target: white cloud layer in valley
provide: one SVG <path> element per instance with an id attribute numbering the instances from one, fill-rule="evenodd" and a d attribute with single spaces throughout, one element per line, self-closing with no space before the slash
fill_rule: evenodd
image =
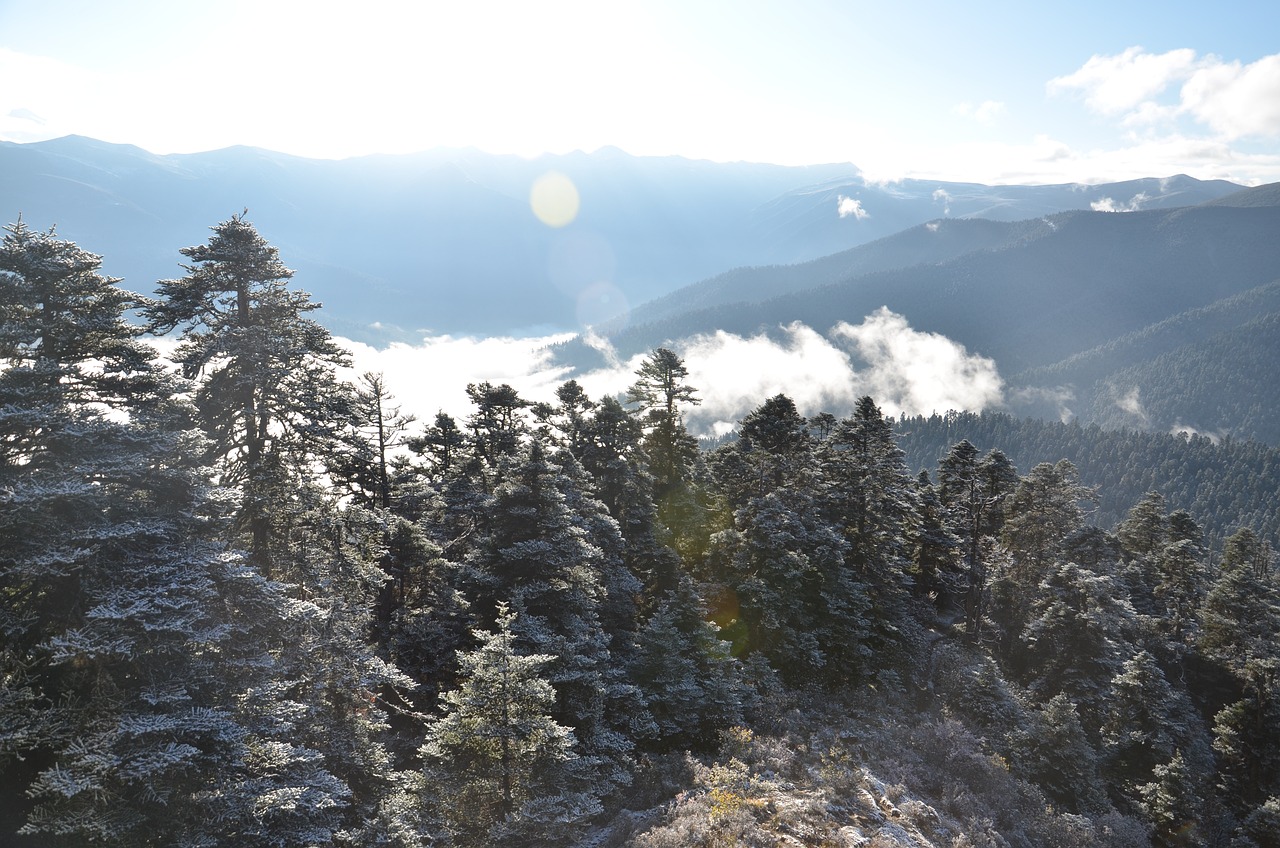
<path id="1" fill-rule="evenodd" d="M 780 328 L 774 333 L 746 337 L 722 331 L 696 336 L 668 345 L 683 358 L 689 371 L 689 384 L 697 388 L 703 404 L 685 410 L 691 430 L 702 435 L 727 433 L 747 413 L 775 394 L 786 393 L 806 416 L 825 411 L 844 416 L 860 396 L 871 395 L 886 414 L 944 412 L 951 409 L 979 411 L 1002 404 L 1003 384 L 994 362 L 940 335 L 914 330 L 902 316 L 882 308 L 856 325 L 840 321 L 825 334 L 798 322 Z M 427 338 L 419 345 L 394 344 L 382 349 L 340 339 L 353 353 L 353 372 L 381 372 L 404 409 L 429 422 L 439 410 L 462 420 L 472 411 L 464 389 L 469 382 L 509 383 L 528 401 L 554 401 L 555 388 L 575 378 L 592 398 L 622 394 L 633 381 L 644 354 L 622 360 L 612 356 L 604 367 L 580 373 L 555 363 L 551 346 L 569 337 L 561 335 L 534 339 L 441 337 Z"/>

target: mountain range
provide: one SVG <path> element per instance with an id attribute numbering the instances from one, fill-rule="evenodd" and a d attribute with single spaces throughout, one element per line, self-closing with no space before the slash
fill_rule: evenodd
<path id="1" fill-rule="evenodd" d="M 581 329 L 735 267 L 801 264 L 937 219 L 1015 221 L 1092 207 L 1158 209 L 1204 202 L 1239 190 L 1237 184 L 1177 177 L 1101 185 L 999 186 L 915 180 L 884 184 L 867 181 L 849 164 L 796 167 L 632 156 L 616 149 L 528 159 L 463 150 L 436 150 L 420 154 L 317 161 L 243 146 L 199 154 L 155 155 L 138 148 L 71 136 L 30 144 L 0 143 L 0 218 L 58 231 L 104 257 L 104 268 L 135 290 L 150 292 L 157 280 L 181 275 L 179 248 L 205 241 L 209 227 L 243 210 L 297 274 L 296 281 L 325 305 L 324 320 L 338 333 L 363 341 L 416 340 L 426 333 L 525 335 Z M 530 186 L 549 171 L 568 175 L 581 201 L 577 217 L 565 227 L 546 227 L 530 212 Z M 900 267 L 905 260 L 889 257 L 874 267 Z"/>
<path id="2" fill-rule="evenodd" d="M 1268 412 L 1280 397 L 1280 184 L 1245 189 L 1193 206 L 1124 212 L 1073 210 L 1016 222 L 975 219 L 938 219 L 852 249 L 798 265 L 738 268 L 669 294 L 633 311 L 629 323 L 615 322 L 602 328 L 617 352 L 624 355 L 719 330 L 740 335 L 779 333 L 794 321 L 824 333 L 838 321 L 857 323 L 883 306 L 905 317 L 916 331 L 938 333 L 995 362 L 1006 381 L 1005 407 L 1016 414 L 1151 430 L 1253 438 L 1280 445 L 1280 428 Z M 563 361 L 588 364 L 596 350 L 570 342 L 560 351 Z"/>
<path id="3" fill-rule="evenodd" d="M 631 156 L 616 149 L 525 159 L 460 149 L 327 162 L 243 147 L 168 157 L 77 136 L 31 144 L 0 143 L 0 216 L 59 233 L 104 256 L 104 268 L 140 292 L 182 272 L 178 248 L 205 240 L 208 226 L 244 210 L 325 308 L 318 314 L 337 334 L 372 343 L 419 340 L 424 334 L 527 335 L 592 327 L 623 356 L 719 330 L 744 335 L 776 333 L 796 321 L 823 332 L 839 321 L 854 323 L 884 307 L 903 316 L 915 331 L 939 334 L 994 361 L 1005 381 L 1004 408 L 1016 414 L 1167 432 L 1180 431 L 1280 443 L 1280 427 L 1269 412 L 1280 398 L 1280 185 L 1249 187 L 1177 176 L 1102 185 L 995 186 L 915 180 L 881 184 L 866 181 L 852 165 L 790 167 Z M 579 214 L 567 227 L 548 227 L 529 210 L 530 186 L 549 171 L 568 175 L 580 198 Z M 558 347 L 559 362 L 586 367 L 600 362 L 600 351 L 579 340 Z"/>

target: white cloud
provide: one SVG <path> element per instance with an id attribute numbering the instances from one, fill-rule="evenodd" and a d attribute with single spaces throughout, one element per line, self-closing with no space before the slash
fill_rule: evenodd
<path id="1" fill-rule="evenodd" d="M 554 400 L 554 389 L 568 378 L 569 369 L 552 365 L 549 345 L 568 339 L 571 333 L 556 336 L 522 339 L 499 337 L 482 338 L 443 336 L 427 338 L 419 345 L 396 343 L 381 349 L 346 339 L 336 340 L 352 353 L 353 375 L 369 371 L 383 373 L 389 390 L 408 411 L 429 422 L 441 409 L 461 420 L 472 411 L 465 390 L 466 384 L 488 381 L 496 384 L 509 383 L 528 400 Z"/>
<path id="2" fill-rule="evenodd" d="M 825 336 L 800 322 L 779 328 L 779 333 L 745 337 L 721 331 L 695 336 L 667 345 L 682 357 L 689 372 L 689 384 L 697 388 L 702 404 L 687 410 L 689 429 L 698 434 L 721 434 L 733 428 L 743 416 L 775 394 L 786 393 L 806 416 L 822 411 L 848 415 L 858 397 L 869 394 L 887 414 L 944 412 L 950 409 L 978 411 L 1001 404 L 1002 382 L 993 362 L 940 335 L 914 331 L 904 318 L 883 308 L 856 326 L 841 322 Z M 553 364 L 549 345 L 567 338 L 563 335 L 535 339 L 438 337 L 425 339 L 420 345 L 395 344 L 383 349 L 340 339 L 353 354 L 353 375 L 366 371 L 382 372 L 389 388 L 406 410 L 429 422 L 439 410 L 462 420 L 472 411 L 464 389 L 469 382 L 509 383 L 528 401 L 554 401 L 554 390 L 570 378 L 577 380 L 591 398 L 622 394 L 633 381 L 644 354 L 620 360 L 604 340 L 595 336 L 585 341 L 606 355 L 606 366 L 582 373 Z"/>
<path id="3" fill-rule="evenodd" d="M 1135 109 L 1164 91 L 1171 85 L 1188 77 L 1197 66 L 1196 51 L 1186 48 L 1155 54 L 1147 53 L 1142 47 L 1134 46 L 1115 56 L 1094 55 L 1078 70 L 1070 74 L 1053 78 L 1047 84 L 1048 92 L 1081 91 L 1089 108 L 1104 115 L 1120 115 Z"/>
<path id="4" fill-rule="evenodd" d="M 839 195 L 838 198 L 837 210 L 840 218 L 846 218 L 851 216 L 858 220 L 863 220 L 871 216 L 862 206 L 860 200 Z"/>
<path id="5" fill-rule="evenodd" d="M 1134 423 L 1145 429 L 1150 426 L 1150 419 L 1140 399 L 1140 388 L 1134 387 L 1115 400 L 1116 404 L 1120 410 L 1127 414 Z"/>
<path id="6" fill-rule="evenodd" d="M 1229 139 L 1248 137 L 1280 137 L 1280 54 L 1274 54 L 1247 65 L 1238 62 L 1224 63 L 1217 62 L 1197 70 L 1181 89 L 1182 107 L 1197 120 Z"/>
<path id="7" fill-rule="evenodd" d="M 1099 114 L 1120 117 L 1124 126 L 1155 126 L 1172 123 L 1184 115 L 1226 140 L 1280 137 L 1280 54 L 1267 55 L 1247 65 L 1237 61 L 1226 62 L 1214 55 L 1197 56 L 1194 50 L 1184 48 L 1160 54 L 1147 53 L 1141 47 L 1131 47 L 1116 56 L 1093 56 L 1077 72 L 1049 80 L 1048 92 L 1081 92 L 1088 107 Z M 1166 103 L 1160 98 L 1177 83 L 1177 97 Z"/>
<path id="8" fill-rule="evenodd" d="M 950 194 L 945 189 L 939 188 L 932 193 L 932 198 L 934 202 L 941 202 L 944 206 L 944 215 L 950 215 L 950 205 L 952 198 Z M 937 228 L 935 224 L 931 229 L 935 232 Z"/>
<path id="9" fill-rule="evenodd" d="M 978 411 L 1001 403 L 1003 384 L 993 360 L 969 352 L 961 345 L 941 335 L 913 330 L 905 318 L 883 307 L 856 326 L 842 322 L 832 329 L 832 336 L 852 345 L 851 350 L 867 367 L 859 372 L 859 395 L 870 394 L 888 414 L 901 412 L 927 414 L 955 409 Z"/>
<path id="10" fill-rule="evenodd" d="M 1146 192 L 1140 192 L 1131 198 L 1128 202 L 1120 203 L 1108 196 L 1096 201 L 1091 202 L 1090 206 L 1093 211 L 1114 212 L 1130 212 L 1140 210 L 1146 202 L 1150 199 Z"/>
<path id="11" fill-rule="evenodd" d="M 776 340 L 762 334 L 747 338 L 722 331 L 685 340 L 675 346 L 690 371 L 690 384 L 697 387 L 704 403 L 688 412 L 690 426 L 699 431 L 722 433 L 733 427 L 746 414 L 772 396 L 783 392 L 794 400 L 803 414 L 850 409 L 858 396 L 855 377 L 849 355 L 816 331 L 802 324 L 795 323 L 783 328 L 783 338 Z"/>
<path id="12" fill-rule="evenodd" d="M 1075 403 L 1075 394 L 1072 388 L 1063 385 L 1053 387 L 1024 387 L 1013 392 L 1009 398 L 1009 406 L 1019 415 L 1038 417 L 1053 415 L 1062 423 L 1070 423 L 1076 416 L 1069 404 Z"/>
<path id="13" fill-rule="evenodd" d="M 1184 435 L 1189 438 L 1193 438 L 1197 436 L 1207 438 L 1212 444 L 1218 444 L 1221 440 L 1224 434 L 1222 433 L 1201 431 L 1189 425 L 1185 425 L 1178 420 L 1169 431 L 1171 435 Z"/>

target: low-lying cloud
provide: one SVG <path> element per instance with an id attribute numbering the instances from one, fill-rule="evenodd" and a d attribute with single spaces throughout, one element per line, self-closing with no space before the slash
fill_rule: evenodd
<path id="1" fill-rule="evenodd" d="M 1139 211 L 1151 198 L 1144 192 L 1139 192 L 1127 202 L 1118 202 L 1109 196 L 1090 203 L 1092 211 L 1115 212 L 1126 212 Z"/>
<path id="2" fill-rule="evenodd" d="M 1003 384 L 994 362 L 943 336 L 912 329 L 905 318 L 883 308 L 856 325 L 840 321 L 825 334 L 798 322 L 749 337 L 720 331 L 698 335 L 666 345 L 682 357 L 703 404 L 685 410 L 691 431 L 701 435 L 719 435 L 732 430 L 743 416 L 775 394 L 786 393 L 806 416 L 825 410 L 841 416 L 850 413 L 857 398 L 870 394 L 886 414 L 928 414 L 955 409 L 977 411 L 1002 405 Z M 353 354 L 353 372 L 379 371 L 405 410 L 429 422 L 439 410 L 463 420 L 472 410 L 464 390 L 468 382 L 510 383 L 528 401 L 554 401 L 554 390 L 570 378 L 578 381 L 591 398 L 622 394 L 632 382 L 645 354 L 619 359 L 599 337 L 587 341 L 605 355 L 605 366 L 582 372 L 556 363 L 550 346 L 567 338 L 563 335 L 535 339 L 439 337 L 425 339 L 421 345 L 394 344 L 382 349 L 344 340 Z"/>
<path id="3" fill-rule="evenodd" d="M 837 199 L 837 211 L 840 218 L 844 218 L 853 217 L 857 220 L 863 220 L 871 216 L 862 206 L 860 200 L 842 195 L 839 195 Z"/>

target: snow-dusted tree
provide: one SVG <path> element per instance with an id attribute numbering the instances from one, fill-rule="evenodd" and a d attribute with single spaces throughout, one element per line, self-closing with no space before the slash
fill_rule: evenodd
<path id="1" fill-rule="evenodd" d="M 1032 585 L 1042 577 L 1047 566 L 1060 554 L 1065 540 L 1084 525 L 1085 513 L 1080 503 L 1096 501 L 1096 492 L 1080 484 L 1078 471 L 1070 461 L 1064 459 L 1055 464 L 1040 463 L 1020 482 L 1005 504 L 1006 517 L 1001 536 L 1002 542 L 1013 555 L 1025 577 L 1023 582 Z"/>
<path id="2" fill-rule="evenodd" d="M 1034 715 L 1028 726 L 1011 728 L 1012 744 L 1016 753 L 1016 770 L 1040 786 L 1052 802 L 1075 813 L 1098 813 L 1108 807 L 1104 784 L 1099 776 L 1098 757 L 1083 728 L 1075 705 L 1065 695 L 1055 695 Z"/>
<path id="3" fill-rule="evenodd" d="M 532 404 L 518 396 L 517 391 L 508 384 L 494 385 L 486 381 L 479 384 L 467 384 L 466 393 L 476 408 L 466 422 L 471 438 L 471 447 L 475 456 L 489 468 L 495 468 L 502 459 L 514 453 L 529 429 L 522 412 Z"/>
<path id="4" fill-rule="evenodd" d="M 659 496 L 688 477 L 689 466 L 697 454 L 697 444 L 685 429 L 681 406 L 701 404 L 696 388 L 687 384 L 688 370 L 681 358 L 669 349 L 660 347 L 653 350 L 636 371 L 637 379 L 627 391 L 627 402 L 635 405 L 646 427 L 645 446 Z"/>
<path id="5" fill-rule="evenodd" d="M 1214 716 L 1213 748 L 1217 758 L 1219 788 L 1230 807 L 1239 815 L 1244 816 L 1271 797 L 1280 797 L 1280 742 L 1276 737 L 1275 727 L 1280 726 L 1280 698 L 1273 683 L 1267 688 L 1249 687 L 1239 700 L 1225 707 Z"/>
<path id="6" fill-rule="evenodd" d="M 741 420 L 738 439 L 715 452 L 711 464 L 717 482 L 732 508 L 739 508 L 753 497 L 758 497 L 785 486 L 802 486 L 814 477 L 813 445 L 805 418 L 799 414 L 793 400 L 782 393 L 767 400 Z"/>
<path id="7" fill-rule="evenodd" d="M 309 749 L 289 741 L 296 704 L 268 697 L 276 682 L 274 658 L 291 628 L 310 608 L 292 601 L 216 541 L 227 504 L 209 487 L 203 437 L 191 429 L 192 411 L 176 399 L 182 389 L 123 317 L 134 298 L 99 273 L 100 259 L 65 241 L 19 224 L 9 228 L 0 247 L 0 481 L 0 633 L 0 759 L 5 759 L 3 792 L 26 789 L 35 802 L 24 830 L 49 844 L 159 845 L 188 844 L 286 845 L 328 841 L 349 793 Z"/>
<path id="8" fill-rule="evenodd" d="M 372 520 L 357 507 L 342 511 L 321 468 L 343 469 L 353 420 L 359 417 L 356 394 L 336 376 L 349 357 L 309 314 L 318 307 L 306 292 L 288 288 L 293 272 L 284 266 L 277 253 L 242 215 L 214 226 L 207 244 L 184 248 L 186 277 L 159 283 L 159 297 L 145 308 L 154 332 L 182 331 L 173 358 L 196 383 L 195 404 L 212 447 L 208 454 L 224 483 L 239 490 L 235 537 L 247 546 L 252 564 L 272 578 L 288 581 L 295 596 L 309 600 L 310 616 L 291 636 L 277 660 L 279 697 L 298 704 L 298 742 L 318 752 L 318 762 L 337 775 L 351 790 L 351 816 L 342 822 L 349 827 L 368 817 L 395 787 L 389 782 L 387 756 L 380 742 L 385 716 L 371 696 L 402 679 L 375 655 L 369 641 L 377 590 L 386 575 L 376 567 L 385 546 L 385 523 Z M 369 450 L 371 497 L 380 502 L 384 452 Z M 365 391 L 365 407 L 382 405 L 386 394 L 376 382 Z M 382 419 L 384 450 L 387 418 Z"/>
<path id="9" fill-rule="evenodd" d="M 519 616 L 512 629 L 523 652 L 554 656 L 545 673 L 558 693 L 552 715 L 560 722 L 575 729 L 581 756 L 573 769 L 601 796 L 630 781 L 632 728 L 647 724 L 638 692 L 626 682 L 624 666 L 610 652 L 611 635 L 603 627 L 601 614 L 608 600 L 604 570 L 621 565 L 608 562 L 601 547 L 592 541 L 592 530 L 605 520 L 616 537 L 617 529 L 600 504 L 588 509 L 589 494 L 574 490 L 577 483 L 549 458 L 541 442 L 535 438 L 501 461 L 494 478 L 498 481 L 465 562 L 461 588 L 482 627 L 493 622 L 499 603 L 508 603 Z M 591 522 L 582 521 L 569 504 L 595 515 Z"/>
<path id="10" fill-rule="evenodd" d="M 1199 826 L 1204 803 L 1199 776 L 1188 765 L 1180 752 L 1175 752 L 1170 761 L 1155 766 L 1152 781 L 1138 788 L 1142 807 L 1155 832 L 1156 844 L 1169 845 L 1192 845 L 1205 844 L 1205 836 Z"/>
<path id="11" fill-rule="evenodd" d="M 1272 567 L 1270 547 L 1249 528 L 1242 528 L 1227 540 L 1218 576 L 1206 595 L 1200 613 L 1201 630 L 1198 644 L 1201 651 L 1229 669 L 1244 683 L 1263 689 L 1275 681 L 1280 670 L 1280 590 Z"/>
<path id="12" fill-rule="evenodd" d="M 1030 620 L 1022 634 L 1023 650 L 1014 659 L 1014 668 L 1022 669 L 1030 691 L 1041 702 L 1059 694 L 1066 695 L 1078 708 L 1087 728 L 1096 728 L 1101 722 L 1113 677 L 1119 672 L 1124 657 L 1133 654 L 1126 637 L 1134 628 L 1134 612 L 1127 602 L 1118 598 L 1114 582 L 1072 564 L 1061 564 L 1052 568 L 1041 583 L 1030 609 Z"/>
<path id="13" fill-rule="evenodd" d="M 679 556 L 670 545 L 670 533 L 661 525 L 653 498 L 653 480 L 646 467 L 646 459 L 641 447 L 642 427 L 614 398 L 605 398 L 593 407 L 579 434 L 570 444 L 576 444 L 575 455 L 591 478 L 593 493 L 607 508 L 617 524 L 625 544 L 623 555 L 625 566 L 642 584 L 641 612 L 651 612 L 660 598 L 678 585 L 681 565 Z"/>
<path id="14" fill-rule="evenodd" d="M 1185 737 L 1186 731 L 1174 711 L 1180 704 L 1175 702 L 1174 693 L 1153 656 L 1148 651 L 1141 651 L 1127 661 L 1112 681 L 1111 695 L 1107 700 L 1105 719 L 1102 728 L 1104 762 L 1110 783 L 1133 793 L 1137 787 L 1151 781 L 1156 767 L 1169 762 L 1179 747 L 1179 737 Z"/>
<path id="15" fill-rule="evenodd" d="M 212 443 L 208 456 L 216 465 L 224 482 L 243 491 L 238 520 L 255 564 L 275 577 L 273 562 L 280 537 L 274 526 L 276 516 L 291 502 L 296 483 L 290 476 L 333 448 L 338 429 L 349 418 L 350 396 L 334 372 L 349 359 L 323 327 L 307 315 L 318 307 L 306 292 L 287 288 L 293 272 L 280 261 L 278 253 L 241 214 L 213 227 L 208 243 L 180 250 L 190 261 L 185 278 L 160 282 L 158 300 L 150 301 L 145 310 L 154 332 L 181 330 L 181 341 L 173 356 L 187 377 L 199 379 L 195 400 L 202 424 Z"/>
<path id="16" fill-rule="evenodd" d="M 543 673 L 556 656 L 523 653 L 513 629 L 518 617 L 502 603 L 498 605 L 495 632 L 475 631 L 480 647 L 461 655 L 462 686 L 443 695 L 443 715 L 429 723 L 422 752 L 428 777 L 427 788 L 452 832 L 454 844 L 465 846 L 562 844 L 585 819 L 600 809 L 595 797 L 565 786 L 577 780 L 567 772 L 578 757 L 573 731 L 551 718 L 556 692 Z"/>
<path id="17" fill-rule="evenodd" d="M 345 487 L 355 503 L 387 510 L 391 508 L 395 452 L 408 442 L 407 431 L 416 418 L 405 413 L 387 388 L 382 374 L 367 372 L 360 377 L 353 390 L 348 427 L 333 450 L 326 452 L 325 459 L 329 475 Z"/>
<path id="18" fill-rule="evenodd" d="M 708 749 L 715 743 L 721 730 L 742 721 L 742 681 L 738 664 L 731 654 L 729 643 L 720 638 L 716 626 L 708 621 L 702 603 L 691 582 L 686 577 L 675 590 L 667 594 L 639 634 L 639 649 L 631 674 L 642 691 L 656 725 L 657 737 L 651 746 L 661 750 Z"/>
<path id="19" fill-rule="evenodd" d="M 910 578 L 910 535 L 916 521 L 915 482 L 908 469 L 889 422 L 869 396 L 859 399 L 852 415 L 840 421 L 816 451 L 822 478 L 819 484 L 818 507 L 827 522 L 840 532 L 846 544 L 845 562 L 853 580 L 861 584 L 870 604 L 869 618 L 872 630 L 860 637 L 870 639 L 864 649 L 874 652 L 882 663 L 891 661 L 901 646 Z"/>
<path id="20" fill-rule="evenodd" d="M 734 612 L 719 615 L 738 652 L 762 653 L 785 678 L 796 683 L 812 681 L 829 672 L 836 677 L 857 676 L 866 671 L 870 624 L 868 590 L 845 564 L 846 544 L 838 530 L 825 521 L 816 499 L 806 491 L 784 488 L 753 498 L 735 513 L 735 527 L 713 536 L 704 575 L 720 598 L 718 605 Z"/>
<path id="21" fill-rule="evenodd" d="M 953 446 L 939 464 L 939 497 L 944 506 L 947 526 L 958 540 L 962 572 L 956 580 L 948 581 L 960 591 L 966 613 L 966 631 L 971 640 L 979 640 L 985 611 L 991 541 L 1003 527 L 1005 516 L 1005 502 L 1018 484 L 1016 469 L 1002 452 L 995 450 L 980 458 L 977 448 L 966 439 Z"/>
<path id="22" fill-rule="evenodd" d="M 917 520 L 910 533 L 910 569 L 917 596 L 930 599 L 941 610 L 952 605 L 962 598 L 967 584 L 957 585 L 955 567 L 961 542 L 948 528 L 946 511 L 927 471 L 920 471 L 916 483 Z"/>

